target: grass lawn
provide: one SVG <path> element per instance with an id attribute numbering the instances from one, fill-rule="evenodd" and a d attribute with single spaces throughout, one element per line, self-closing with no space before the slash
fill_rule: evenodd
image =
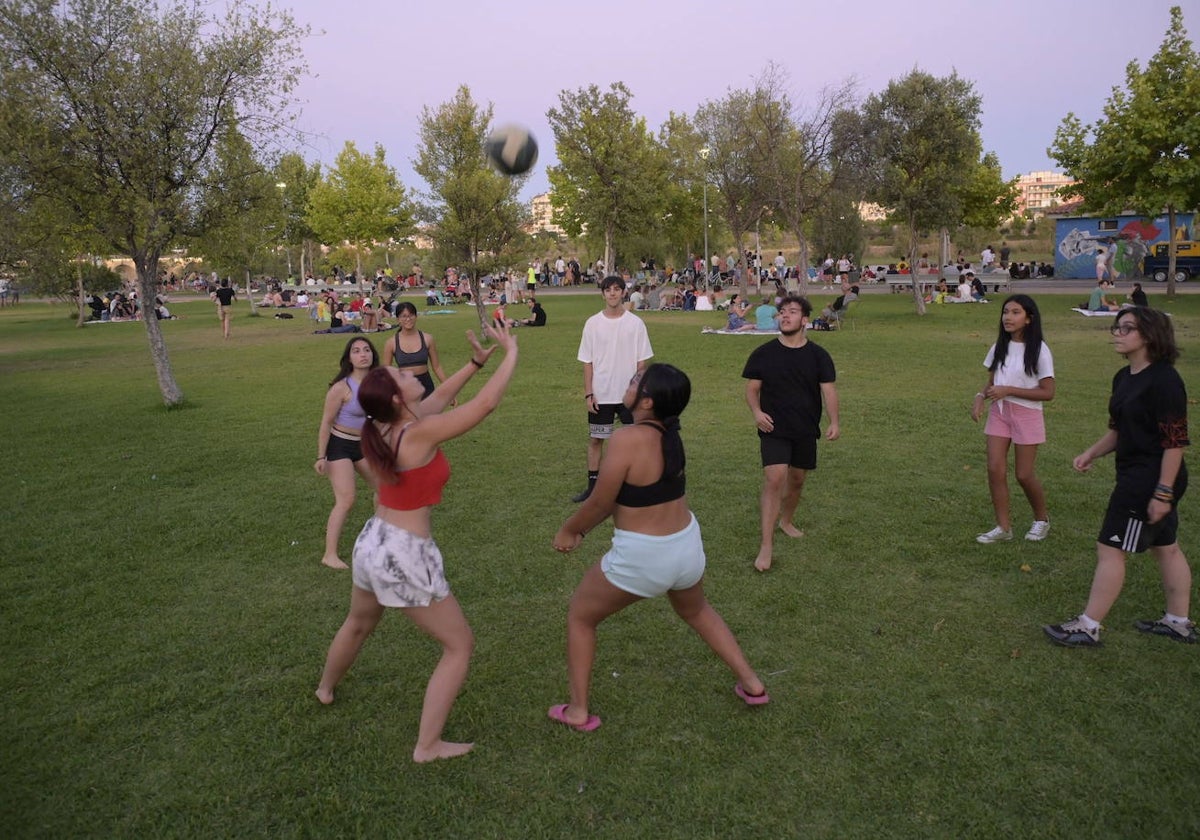
<path id="1" fill-rule="evenodd" d="M 478 636 L 473 669 L 445 736 L 478 743 L 469 757 L 417 767 L 410 759 L 424 687 L 438 650 L 399 614 L 388 614 L 339 689 L 335 706 L 321 707 L 312 696 L 328 645 L 348 608 L 350 576 L 319 565 L 331 489 L 312 469 L 322 399 L 347 337 L 311 335 L 311 321 L 250 318 L 241 302 L 227 343 L 207 300 L 172 305 L 184 318 L 162 325 L 187 407 L 163 409 L 140 323 L 74 327 L 63 307 L 29 303 L 0 311 L 0 391 L 7 451 L 0 468 L 6 513 L 0 528 L 4 649 L 0 823 L 9 837 L 469 837 L 473 838 L 1112 837 L 1200 835 L 1200 728 L 1194 720 L 1200 649 L 1136 634 L 1130 622 L 1162 613 L 1157 569 L 1147 556 L 1133 560 L 1101 650 L 1063 650 L 1045 642 L 1039 627 L 1082 610 L 1094 564 L 1094 540 L 1113 477 L 1111 457 L 1083 476 L 1069 462 L 1104 431 L 1109 380 L 1123 361 L 1110 348 L 1107 319 L 1084 319 L 1068 310 L 1083 294 L 1039 297 L 1059 382 L 1038 464 L 1054 526 L 1047 542 L 977 546 L 974 535 L 991 527 L 982 431 L 968 417 L 1000 306 L 942 306 L 918 320 L 906 295 L 867 295 L 845 331 L 812 334 L 836 359 L 843 437 L 823 444 L 798 517 L 807 537 L 777 542 L 775 569 L 755 574 L 761 465 L 739 373 L 758 337 L 700 336 L 722 313 L 647 313 L 656 359 L 677 364 L 693 378 L 693 401 L 681 420 L 689 457 L 689 499 L 705 532 L 708 594 L 770 686 L 772 704 L 751 710 L 734 698 L 732 676 L 661 600 L 636 605 L 601 626 L 592 704 L 605 725 L 585 735 L 548 722 L 546 707 L 566 700 L 564 644 L 566 603 L 583 570 L 605 551 L 611 526 L 600 526 L 574 555 L 558 555 L 549 544 L 583 482 L 586 427 L 576 351 L 583 320 L 601 307 L 600 295 L 548 297 L 548 328 L 520 331 L 521 363 L 504 405 L 476 432 L 445 447 L 455 472 L 434 522 L 450 580 Z M 1200 295 L 1172 302 L 1185 379 L 1200 395 Z M 448 371 L 465 363 L 470 310 L 420 318 L 437 339 Z M 1200 491 L 1182 501 L 1181 545 L 1200 561 Z M 345 558 L 371 502 L 361 493 L 341 545 Z M 1023 534 L 1030 513 L 1014 482 L 1014 525 Z"/>

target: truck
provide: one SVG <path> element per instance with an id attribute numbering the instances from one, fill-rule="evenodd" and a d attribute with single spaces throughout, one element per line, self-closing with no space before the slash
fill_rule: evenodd
<path id="1" fill-rule="evenodd" d="M 1190 277 L 1200 276 L 1200 242 L 1176 240 L 1176 253 L 1175 282 L 1186 282 Z M 1157 282 L 1166 282 L 1168 278 L 1168 255 L 1169 243 L 1163 242 L 1154 245 L 1151 253 L 1143 258 L 1143 274 Z"/>

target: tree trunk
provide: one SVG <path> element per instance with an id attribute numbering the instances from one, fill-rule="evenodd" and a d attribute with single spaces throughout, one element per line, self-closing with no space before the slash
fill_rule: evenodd
<path id="1" fill-rule="evenodd" d="M 136 270 L 142 315 L 147 335 L 149 347 L 160 391 L 165 405 L 169 408 L 181 405 L 184 400 L 184 396 L 175 379 L 158 319 L 155 314 L 155 285 L 159 261 L 157 253 L 132 255 Z"/>
<path id="2" fill-rule="evenodd" d="M 257 307 L 255 303 L 253 293 L 251 289 L 251 276 L 249 268 L 247 268 L 245 273 L 246 277 L 246 283 L 247 297 L 250 304 L 251 317 L 258 317 Z"/>
<path id="3" fill-rule="evenodd" d="M 797 225 L 794 232 L 797 237 L 799 245 L 798 272 L 797 285 L 798 291 L 801 296 L 807 296 L 808 276 L 807 272 L 810 262 L 810 258 L 809 245 L 801 227 Z"/>
<path id="4" fill-rule="evenodd" d="M 926 314 L 926 308 L 916 271 L 916 253 L 918 245 L 917 231 L 914 218 L 910 215 L 909 221 L 910 235 L 910 241 L 908 251 L 908 269 L 912 280 L 911 288 L 917 315 L 922 316 Z"/>
<path id="5" fill-rule="evenodd" d="M 615 226 L 610 222 L 606 224 L 605 233 L 604 256 L 604 262 L 607 274 L 610 276 L 617 274 L 616 268 L 613 263 L 614 257 L 614 252 Z M 605 278 L 598 278 L 599 282 Z"/>
<path id="6" fill-rule="evenodd" d="M 82 269 L 80 263 L 76 259 L 76 286 L 78 309 L 77 327 L 81 328 L 86 322 L 86 318 L 85 311 L 87 307 L 84 300 L 84 290 L 82 274 Z"/>
<path id="7" fill-rule="evenodd" d="M 1167 207 L 1169 228 L 1168 249 L 1168 271 L 1166 295 L 1169 300 L 1174 298 L 1176 294 L 1176 283 L 1175 279 L 1176 267 L 1176 257 L 1177 251 L 1175 233 L 1175 207 L 1169 203 Z"/>

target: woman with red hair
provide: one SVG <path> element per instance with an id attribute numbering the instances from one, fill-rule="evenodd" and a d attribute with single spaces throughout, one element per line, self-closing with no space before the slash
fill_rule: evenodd
<path id="1" fill-rule="evenodd" d="M 441 553 L 431 534 L 431 513 L 451 472 L 440 445 L 475 428 L 499 405 L 516 367 L 517 341 L 503 322 L 483 328 L 496 344 L 485 350 L 468 331 L 472 352 L 469 362 L 424 399 L 424 386 L 410 371 L 381 366 L 367 373 L 357 396 L 368 418 L 362 432 L 362 447 L 367 464 L 378 480 L 378 500 L 374 516 L 366 523 L 355 544 L 352 563 L 353 586 L 349 614 L 332 642 L 316 696 L 324 704 L 333 703 L 335 688 L 382 617 L 385 607 L 398 607 L 421 629 L 442 645 L 442 655 L 426 688 L 413 760 L 419 762 L 459 756 L 471 750 L 474 744 L 445 742 L 441 734 L 454 701 L 466 677 L 474 642 L 472 631 L 446 580 Z M 472 400 L 443 413 L 467 381 L 485 364 L 499 346 L 505 355 L 496 372 Z"/>

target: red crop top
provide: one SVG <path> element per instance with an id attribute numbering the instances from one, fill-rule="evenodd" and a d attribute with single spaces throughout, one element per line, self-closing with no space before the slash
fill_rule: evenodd
<path id="1" fill-rule="evenodd" d="M 395 483 L 381 483 L 378 489 L 380 503 L 385 507 L 397 510 L 413 510 L 440 503 L 443 488 L 450 476 L 450 465 L 443 452 L 439 448 L 432 459 L 426 465 L 394 473 Z"/>

